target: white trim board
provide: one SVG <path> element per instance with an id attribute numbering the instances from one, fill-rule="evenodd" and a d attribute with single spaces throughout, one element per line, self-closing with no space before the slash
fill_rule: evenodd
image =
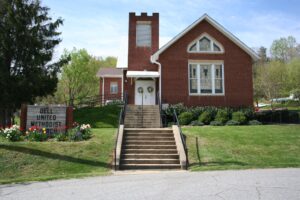
<path id="1" fill-rule="evenodd" d="M 259 56 L 249 47 L 235 36 L 227 30 L 224 27 L 209 16 L 206 14 L 204 14 L 197 20 L 180 33 L 167 43 L 151 56 L 151 60 L 158 60 L 160 54 L 170 47 L 173 44 L 177 41 L 192 29 L 197 25 L 204 20 L 205 20 L 214 27 L 222 33 L 233 42 L 242 49 L 249 55 L 250 55 L 253 60 L 255 61 L 259 59 Z"/>

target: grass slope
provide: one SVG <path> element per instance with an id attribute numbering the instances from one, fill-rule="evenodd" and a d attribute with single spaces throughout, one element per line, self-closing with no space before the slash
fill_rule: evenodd
<path id="1" fill-rule="evenodd" d="M 90 108 L 84 108 L 78 109 L 74 111 L 74 120 L 80 124 L 84 123 L 88 123 L 94 128 L 116 128 L 118 125 L 118 121 L 120 110 L 120 106 L 112 105 L 107 105 L 109 106 Z"/>
<path id="2" fill-rule="evenodd" d="M 45 180 L 61 178 L 71 178 L 75 177 L 99 175 L 104 174 L 108 174 L 111 169 L 110 165 L 112 157 L 114 143 L 115 129 L 113 128 L 105 128 L 101 129 L 93 129 L 94 137 L 88 141 L 76 142 L 8 142 L 3 139 L 0 142 L 0 183 L 5 183 L 31 181 Z"/>
<path id="3" fill-rule="evenodd" d="M 266 126 L 233 126 L 211 127 L 187 127 L 182 129 L 187 138 L 187 143 L 189 150 L 190 169 L 195 171 L 200 170 L 233 169 L 256 168 L 290 167 L 300 167 L 300 158 L 299 154 L 300 150 L 300 125 L 270 125 Z M 198 151 L 197 148 L 196 137 L 198 137 Z"/>

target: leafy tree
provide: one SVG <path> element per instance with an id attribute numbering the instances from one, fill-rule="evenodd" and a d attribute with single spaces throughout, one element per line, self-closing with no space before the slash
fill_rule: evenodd
<path id="1" fill-rule="evenodd" d="M 296 90 L 300 90 L 300 58 L 295 58 L 297 59 L 294 59 L 290 62 L 287 65 L 288 75 L 288 79 L 286 80 L 288 83 L 288 89 L 289 91 Z"/>
<path id="2" fill-rule="evenodd" d="M 71 52 L 66 51 L 62 57 L 66 57 L 70 56 L 70 62 L 63 66 L 62 75 L 61 79 L 58 86 L 58 91 L 57 95 L 62 97 L 68 104 L 73 106 L 75 103 L 79 103 L 83 100 L 88 96 L 93 96 L 98 94 L 99 82 L 96 74 L 98 70 L 101 63 L 97 58 L 90 56 L 86 50 L 84 49 L 77 50 L 75 47 Z"/>
<path id="3" fill-rule="evenodd" d="M 55 63 L 51 62 L 54 49 L 61 41 L 59 37 L 60 33 L 57 30 L 59 26 L 63 24 L 62 19 L 52 20 L 48 13 L 49 8 L 42 6 L 39 0 L 0 0 L 0 89 L 1 93 L 0 98 L 0 127 L 11 123 L 12 114 L 15 109 L 19 108 L 22 103 L 33 103 L 36 96 L 44 96 L 54 92 L 58 81 L 57 76 L 61 65 L 65 62 L 61 60 Z"/>
<path id="4" fill-rule="evenodd" d="M 286 89 L 287 87 L 287 83 L 288 75 L 287 71 L 286 66 L 285 64 L 279 61 L 270 61 L 272 62 L 263 65 L 258 68 L 257 76 L 255 80 L 255 87 L 257 87 L 257 92 L 262 92 L 267 99 L 271 99 L 279 97 L 288 93 Z"/>
<path id="5" fill-rule="evenodd" d="M 273 57 L 274 58 L 282 61 L 285 62 L 292 60 L 293 58 L 298 57 L 300 56 L 300 45 L 298 44 L 297 44 L 296 40 L 293 36 L 289 36 L 286 38 L 281 38 L 277 40 L 274 40 L 271 47 L 271 53 Z"/>

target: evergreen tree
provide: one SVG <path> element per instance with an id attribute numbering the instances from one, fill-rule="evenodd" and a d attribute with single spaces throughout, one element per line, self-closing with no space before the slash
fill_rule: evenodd
<path id="1" fill-rule="evenodd" d="M 57 76 L 61 66 L 65 61 L 61 60 L 55 63 L 51 62 L 54 49 L 61 41 L 60 34 L 57 30 L 59 26 L 63 24 L 62 19 L 52 20 L 48 13 L 49 8 L 42 6 L 39 0 L 0 0 L 0 126 L 9 125 L 14 110 L 20 108 L 21 103 L 33 103 L 36 96 L 45 96 L 54 92 L 58 81 Z"/>

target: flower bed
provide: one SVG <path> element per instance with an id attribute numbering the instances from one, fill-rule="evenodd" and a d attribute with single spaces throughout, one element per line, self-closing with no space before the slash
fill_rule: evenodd
<path id="1" fill-rule="evenodd" d="M 72 128 L 65 132 L 65 128 L 63 132 L 61 129 L 58 133 L 53 134 L 47 133 L 47 129 L 42 127 L 34 126 L 30 127 L 29 129 L 24 132 L 21 131 L 19 126 L 18 125 L 14 125 L 10 127 L 3 129 L 0 128 L 0 134 L 1 136 L 9 141 L 13 142 L 20 141 L 36 141 L 38 142 L 55 140 L 58 141 L 78 141 L 87 140 L 91 138 L 92 136 L 91 126 L 88 124 L 83 124 L 81 125 L 77 123 L 74 123 Z"/>

